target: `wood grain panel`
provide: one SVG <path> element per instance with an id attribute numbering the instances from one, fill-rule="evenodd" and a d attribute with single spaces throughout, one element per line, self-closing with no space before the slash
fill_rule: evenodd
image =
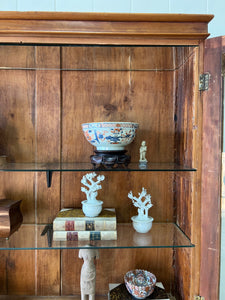
<path id="1" fill-rule="evenodd" d="M 11 250 L 7 255 L 5 264 L 6 268 L 6 276 L 7 294 L 11 295 L 15 294 L 20 295 L 35 295 L 35 256 L 34 251 L 29 250 L 23 251 L 24 250 L 16 251 Z M 27 236 L 21 235 L 19 230 L 16 234 L 20 237 L 19 239 L 21 248 L 24 247 L 28 247 L 29 243 Z M 27 230 L 28 235 L 35 238 L 35 232 L 34 228 L 29 227 Z M 10 238 L 13 245 L 14 236 L 13 234 Z"/>
<path id="2" fill-rule="evenodd" d="M 146 69 L 158 71 L 163 70 L 169 70 L 173 71 L 175 67 L 174 62 L 174 47 L 150 47 L 152 48 L 146 47 L 131 47 L 131 69 L 139 69 L 148 70 Z"/>
<path id="3" fill-rule="evenodd" d="M 209 22 L 213 17 L 213 15 L 199 14 L 182 14 L 144 13 L 140 14 L 136 13 L 120 13 L 122 14 L 114 13 L 108 13 L 78 12 L 80 13 L 74 12 L 30 12 L 2 11 L 0 15 L 0 19 L 7 20 L 7 19 L 16 20 L 20 19 L 27 20 L 42 20 L 40 19 L 49 20 L 74 20 L 74 19 L 82 21 L 109 21 L 107 20 L 116 21 L 139 21 L 149 22 L 153 21 L 158 22 L 182 22 L 180 21 L 189 22 L 194 22 L 198 23 L 205 22 Z"/>
<path id="4" fill-rule="evenodd" d="M 156 275 L 158 281 L 162 281 L 166 289 L 170 291 L 173 278 L 172 258 L 173 254 L 172 249 L 118 249 L 110 250 L 108 249 L 99 251 L 100 258 L 96 262 L 96 295 L 107 295 L 109 283 L 118 282 L 124 282 L 123 277 L 127 271 L 137 268 L 142 268 L 150 271 Z M 63 282 L 62 289 L 62 295 L 79 294 L 80 292 L 80 272 L 83 261 L 78 258 L 78 250 L 68 250 L 66 251 L 62 250 L 63 261 L 66 265 L 62 265 Z M 70 265 L 69 270 L 67 266 Z"/>
<path id="5" fill-rule="evenodd" d="M 60 68 L 60 47 L 36 47 L 36 68 L 51 68 L 59 70 L 38 70 L 36 73 L 36 156 L 36 162 L 60 162 L 61 137 L 61 132 L 60 128 L 61 124 L 61 93 L 60 89 L 61 85 L 60 81 L 61 79 L 59 68 Z M 36 252 L 37 257 L 36 261 L 37 271 L 36 275 L 37 287 L 37 295 L 59 295 L 60 291 L 60 250 L 51 251 L 45 250 L 41 250 Z M 46 175 L 43 173 L 36 174 L 37 212 L 36 210 L 37 223 L 51 223 L 60 208 L 60 173 L 58 172 L 53 174 L 52 187 L 48 189 L 46 182 Z M 37 234 L 40 235 L 39 231 Z"/>
<path id="6" fill-rule="evenodd" d="M 184 253 L 184 259 L 182 263 L 182 251 L 178 252 L 175 261 L 175 273 L 176 283 L 175 287 L 181 299 L 187 299 L 191 298 L 198 293 L 199 279 L 198 275 L 199 269 L 200 253 L 199 249 L 200 225 L 199 221 L 200 201 L 200 196 L 201 192 L 199 183 L 201 179 L 201 105 L 199 101 L 198 81 L 199 67 L 198 57 L 199 53 L 198 48 L 194 48 L 184 49 L 180 48 L 176 50 L 178 68 L 176 72 L 176 111 L 175 156 L 175 160 L 179 163 L 197 168 L 197 172 L 192 174 L 185 174 L 180 173 L 175 176 L 175 209 L 176 221 L 181 228 L 189 237 L 196 247 L 187 253 Z M 184 280 L 182 275 L 184 271 Z M 184 263 L 184 270 L 182 265 Z"/>
<path id="7" fill-rule="evenodd" d="M 178 48 L 176 51 L 176 64 L 178 68 L 175 74 L 176 85 L 175 98 L 175 145 L 175 160 L 177 163 L 189 166 L 193 166 L 194 161 L 193 152 L 193 144 L 194 106 L 193 102 L 194 100 L 194 57 L 193 53 L 188 56 L 188 49 Z M 189 175 L 185 176 L 181 174 L 177 174 L 175 178 L 175 211 L 176 221 L 183 231 L 191 238 L 192 218 L 192 187 Z M 175 250 L 175 294 L 177 294 L 178 299 L 190 299 L 191 275 L 191 262 L 190 251 L 180 250 Z"/>
<path id="8" fill-rule="evenodd" d="M 36 265 L 37 269 L 36 278 L 36 295 L 42 296 L 45 295 L 52 295 L 50 296 L 57 295 L 55 296 L 60 295 L 60 291 L 61 289 L 60 285 L 61 279 L 61 272 L 60 274 L 61 269 L 60 250 L 53 250 L 49 249 L 51 250 L 36 250 Z M 39 230 L 37 233 L 37 240 L 39 235 L 40 237 L 41 232 Z"/>
<path id="9" fill-rule="evenodd" d="M 36 162 L 59 162 L 60 160 L 61 135 L 60 128 L 60 71 L 37 71 L 37 98 L 36 133 L 36 141 L 37 145 L 36 152 Z M 54 187 L 51 189 L 47 189 L 46 177 L 44 173 L 37 174 L 37 214 L 38 222 L 42 223 L 52 221 L 52 218 L 60 208 L 60 173 L 54 173 Z"/>
<path id="10" fill-rule="evenodd" d="M 62 81 L 63 89 L 63 110 L 62 114 L 63 130 L 62 134 L 63 148 L 63 152 L 62 156 L 64 161 L 89 161 L 89 155 L 85 149 L 89 148 L 91 152 L 92 146 L 87 143 L 80 128 L 82 123 L 98 121 L 131 121 L 138 122 L 140 126 L 134 142 L 130 145 L 127 148 L 131 155 L 133 161 L 139 160 L 139 148 L 142 140 L 145 140 L 149 146 L 147 160 L 154 162 L 169 162 L 173 161 L 174 153 L 174 115 L 173 92 L 173 72 L 118 72 L 78 72 L 72 71 L 70 72 L 63 72 L 63 77 Z M 142 64 L 146 53 L 145 50 L 143 56 L 140 56 L 140 64 Z M 107 55 L 101 60 L 107 60 Z M 137 56 L 134 63 L 137 65 Z M 75 142 L 79 140 L 79 145 Z M 151 55 L 150 49 L 148 54 Z M 159 121 L 163 118 L 163 122 Z"/>
<path id="11" fill-rule="evenodd" d="M 173 90 L 173 72 L 143 72 L 132 72 L 131 75 L 130 97 L 127 98 L 130 100 L 130 109 L 126 113 L 129 119 L 139 121 L 139 127 L 135 141 L 135 148 L 132 144 L 128 149 L 137 162 L 139 160 L 138 153 L 138 149 L 140 146 L 142 140 L 145 140 L 148 147 L 148 151 L 146 157 L 149 162 L 169 162 L 174 161 L 174 113 Z"/>
<path id="12" fill-rule="evenodd" d="M 175 147 L 176 151 L 175 156 L 178 163 L 189 166 L 192 166 L 193 158 L 193 131 L 195 123 L 195 111 L 195 107 L 193 103 L 194 97 L 195 87 L 194 82 L 195 76 L 194 74 L 195 70 L 195 66 L 194 64 L 195 60 L 195 56 L 193 55 L 186 61 L 184 61 L 184 64 L 180 67 L 176 73 L 177 88 L 176 93 L 176 126 Z M 185 79 L 188 78 L 188 80 Z"/>
<path id="13" fill-rule="evenodd" d="M 175 208 L 176 222 L 183 232 L 190 238 L 191 238 L 191 229 L 193 225 L 192 207 L 193 195 L 192 185 L 193 177 L 191 174 L 184 174 L 184 172 L 175 175 L 175 185 L 176 183 L 175 192 L 175 197 L 176 201 L 174 205 L 175 205 Z"/>
<path id="14" fill-rule="evenodd" d="M 1 280 L 2 284 L 0 288 L 0 294 L 6 295 L 7 294 L 11 295 L 15 294 L 20 295 L 35 295 L 35 257 L 34 252 L 29 250 L 23 251 L 24 250 L 16 251 L 11 251 L 1 251 Z M 18 247 L 27 247 L 29 243 L 26 236 L 22 235 L 19 230 L 16 234 L 18 236 L 19 234 L 19 242 Z M 29 227 L 26 232 L 35 239 L 35 231 Z M 10 241 L 13 245 L 14 238 L 14 234 L 10 237 Z M 26 257 L 26 259 L 23 258 Z"/>
<path id="15" fill-rule="evenodd" d="M 35 295 L 35 261 L 34 252 L 30 250 L 24 251 L 10 251 L 7 260 L 7 294 L 16 295 L 14 294 L 22 295 L 26 294 L 27 295 Z M 27 258 L 24 260 L 24 256 Z"/>
<path id="16" fill-rule="evenodd" d="M 12 70 L 0 70 L 0 77 L 1 105 L 0 118 L 1 154 L 8 155 L 8 162 L 25 162 L 34 160 L 35 152 L 34 139 L 34 105 L 35 83 L 35 76 L 32 71 Z M 34 253 L 31 251 L 26 252 L 22 251 L 12 251 L 9 253 L 1 252 L 2 267 L 4 265 L 4 272 L 2 280 L 3 284 L 1 289 L 1 293 L 18 294 L 34 294 L 35 290 L 35 266 Z M 34 192 L 33 186 L 34 182 L 34 173 L 27 174 L 11 173 L 7 172 L 1 174 L 1 196 L 9 199 L 18 200 L 22 200 L 21 211 L 22 211 L 24 223 L 34 222 L 35 215 Z M 0 46 L 1 67 L 28 67 L 33 66 L 33 47 L 27 47 L 23 49 L 19 47 L 14 48 L 9 46 L 6 47 Z M 21 237 L 21 247 L 23 244 L 25 237 Z M 26 256 L 26 260 L 24 262 L 24 256 Z M 13 235 L 9 238 L 13 239 Z"/>
<path id="17" fill-rule="evenodd" d="M 7 261 L 9 253 L 8 251 L 3 251 L 5 250 L 1 251 L 0 260 L 0 266 L 1 264 L 0 273 L 0 295 L 6 295 L 7 293 L 7 275 L 6 277 L 7 271 Z"/>
<path id="18" fill-rule="evenodd" d="M 62 289 L 61 294 L 63 295 L 80 294 L 80 272 L 83 262 L 82 260 L 78 258 L 79 250 L 63 250 L 61 251 L 62 267 L 61 271 L 62 281 Z"/>
<path id="19" fill-rule="evenodd" d="M 34 160 L 34 120 L 34 109 L 35 77 L 33 71 L 11 70 L 1 70 L 0 75 L 1 105 L 0 130 L 1 138 L 1 153 L 8 156 L 8 161 L 13 162 L 28 162 Z M 28 113 L 23 113 L 25 109 Z"/>
<path id="20" fill-rule="evenodd" d="M 191 281 L 191 254 L 190 249 L 176 249 L 174 252 L 174 259 L 175 263 L 174 270 L 175 278 L 174 282 L 175 292 L 176 299 L 186 299 L 184 300 L 192 299 L 190 291 Z"/>
<path id="21" fill-rule="evenodd" d="M 0 59 L 0 67 L 3 68 L 34 68 L 35 66 L 34 46 L 25 46 L 5 45 L 1 45 L 0 48 L 0 54 L 1 52 Z"/>
<path id="22" fill-rule="evenodd" d="M 90 161 L 89 156 L 91 153 L 92 146 L 88 144 L 82 133 L 81 124 L 87 122 L 102 121 L 135 121 L 135 118 L 130 118 L 124 113 L 124 109 L 129 109 L 130 105 L 128 98 L 129 89 L 128 84 L 128 80 L 129 74 L 124 74 L 124 72 L 63 72 L 63 110 L 62 114 L 63 130 L 62 134 L 63 148 L 63 154 L 62 152 L 63 161 Z M 89 148 L 91 152 L 84 151 Z"/>
<path id="23" fill-rule="evenodd" d="M 208 22 L 214 17 L 211 15 L 204 16 L 200 15 L 196 16 L 192 15 L 170 15 L 166 17 L 161 14 L 140 14 L 110 14 L 88 13 L 84 14 L 70 13 L 59 13 L 53 12 L 51 16 L 46 13 L 16 13 L 7 13 L 3 12 L 0 16 L 0 38 L 1 42 L 33 43 L 56 43 L 79 44 L 113 44 L 122 45 L 120 44 L 135 45 L 170 45 L 174 44 L 181 45 L 190 45 L 197 44 L 208 36 Z"/>
<path id="24" fill-rule="evenodd" d="M 196 48 L 195 46 L 189 46 L 185 47 L 174 47 L 174 63 L 175 69 L 178 69 L 178 71 L 180 67 L 185 65 L 185 64 L 189 59 L 189 58 L 193 56 Z"/>
<path id="25" fill-rule="evenodd" d="M 119 70 L 124 69 L 126 70 L 130 68 L 130 47 L 110 47 L 106 46 L 84 47 L 85 46 L 68 47 L 64 46 L 62 49 L 62 68 L 64 69 L 101 70 Z"/>
<path id="26" fill-rule="evenodd" d="M 201 225 L 202 229 L 201 244 L 201 266 L 200 291 L 206 300 L 213 299 L 217 299 L 219 296 L 219 272 L 220 264 L 219 260 L 220 246 L 220 217 L 221 209 L 220 204 L 221 169 L 222 135 L 222 113 L 223 109 L 222 96 L 222 83 L 221 79 L 222 65 L 222 55 L 225 51 L 225 43 L 224 36 L 206 41 L 205 48 L 204 72 L 209 72 L 210 75 L 209 88 L 207 92 L 203 94 L 203 151 L 202 170 L 203 174 L 202 195 Z M 211 269 L 211 272 L 206 271 Z M 205 282 L 209 283 L 206 286 Z"/>

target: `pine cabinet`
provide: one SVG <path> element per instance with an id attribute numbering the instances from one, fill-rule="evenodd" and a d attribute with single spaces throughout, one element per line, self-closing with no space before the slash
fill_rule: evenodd
<path id="1" fill-rule="evenodd" d="M 214 97 L 214 106 L 206 93 L 212 93 L 210 80 L 209 91 L 199 90 L 199 75 L 204 73 L 204 57 L 209 51 L 205 51 L 205 40 L 208 36 L 207 23 L 212 19 L 211 15 L 60 13 L 22 13 L 0 12 L 0 155 L 7 155 L 8 163 L 0 169 L 0 191 L 2 199 L 22 200 L 23 225 L 7 240 L 0 240 L 0 299 L 25 299 L 29 296 L 53 296 L 65 299 L 70 296 L 80 294 L 80 271 L 82 262 L 78 257 L 79 247 L 87 247 L 85 242 L 52 242 L 42 233 L 47 224 L 51 224 L 61 207 L 80 207 L 84 196 L 79 187 L 82 176 L 93 169 L 89 159 L 94 149 L 84 138 L 81 127 L 81 123 L 99 121 L 132 121 L 140 124 L 134 142 L 126 148 L 132 159 L 129 167 L 96 171 L 105 175 L 104 187 L 99 193 L 105 207 L 116 207 L 118 230 L 118 241 L 92 242 L 92 246 L 99 249 L 100 257 L 97 267 L 96 295 L 107 298 L 109 283 L 122 282 L 125 273 L 134 268 L 149 269 L 176 299 L 193 299 L 197 294 L 213 300 L 218 292 L 218 265 L 219 209 L 220 149 L 221 119 L 217 117 L 221 112 L 221 97 Z M 138 234 L 133 230 L 130 218 L 137 213 L 127 195 L 131 189 L 136 195 L 144 186 L 152 196 L 153 207 L 149 214 L 154 218 L 153 229 L 147 234 Z M 139 167 L 139 146 L 144 139 L 148 147 L 147 158 L 149 162 L 145 170 Z M 207 266 L 205 259 L 208 253 L 211 235 L 215 236 L 215 244 L 207 260 L 212 269 L 217 270 L 212 278 L 203 275 Z M 213 289 L 204 289 L 213 283 Z M 207 275 L 212 274 L 209 268 Z"/>

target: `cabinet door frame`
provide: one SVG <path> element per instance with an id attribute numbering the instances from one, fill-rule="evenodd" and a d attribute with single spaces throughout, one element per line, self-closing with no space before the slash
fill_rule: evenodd
<path id="1" fill-rule="evenodd" d="M 222 91 L 222 55 L 225 51 L 225 36 L 205 40 L 204 59 L 204 73 L 209 73 L 210 78 L 208 90 L 202 92 L 203 94 L 203 129 L 202 152 L 202 179 L 201 214 L 201 255 L 200 278 L 200 295 L 205 297 L 206 300 L 215 299 L 219 299 L 220 250 L 220 238 L 221 194 L 220 190 L 221 182 L 222 152 L 222 114 L 223 110 Z"/>

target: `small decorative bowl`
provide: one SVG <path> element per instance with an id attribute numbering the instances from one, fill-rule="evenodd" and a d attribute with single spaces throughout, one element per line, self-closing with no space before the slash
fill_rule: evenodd
<path id="1" fill-rule="evenodd" d="M 140 269 L 134 269 L 136 270 L 129 271 L 125 274 L 124 279 L 126 287 L 129 293 L 134 297 L 138 299 L 144 299 L 153 293 L 156 283 L 156 276 L 148 271 Z"/>
<path id="2" fill-rule="evenodd" d="M 102 211 L 102 207 L 103 201 L 99 200 L 98 200 L 94 203 L 90 203 L 86 200 L 85 200 L 81 202 L 82 204 L 82 210 L 85 215 L 85 216 L 90 217 L 94 217 L 98 216 L 101 212 Z"/>
<path id="3" fill-rule="evenodd" d="M 139 219 L 138 216 L 134 216 L 132 217 L 131 218 L 131 219 L 133 223 L 133 227 L 137 232 L 142 233 L 146 233 L 151 230 L 152 226 L 152 223 L 154 219 L 151 217 L 149 217 L 145 219 Z"/>
<path id="4" fill-rule="evenodd" d="M 131 143 L 135 137 L 136 131 L 138 127 L 138 123 L 128 122 L 95 122 L 91 123 L 86 123 L 82 124 L 82 128 L 87 141 L 97 148 L 98 151 L 119 151 L 124 150 L 125 146 Z"/>

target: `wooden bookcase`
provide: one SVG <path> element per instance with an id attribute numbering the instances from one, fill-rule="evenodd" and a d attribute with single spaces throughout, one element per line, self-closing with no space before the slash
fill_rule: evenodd
<path id="1" fill-rule="evenodd" d="M 0 299 L 19 299 L 23 296 L 58 296 L 66 299 L 71 295 L 79 296 L 80 288 L 79 279 L 82 262 L 78 257 L 79 242 L 72 245 L 56 243 L 49 247 L 45 236 L 40 236 L 44 226 L 52 222 L 61 207 L 80 207 L 85 196 L 80 190 L 80 181 L 83 175 L 91 170 L 90 159 L 93 149 L 84 138 L 80 123 L 98 121 L 132 121 L 140 123 L 134 142 L 127 148 L 132 160 L 129 170 L 101 171 L 106 178 L 99 196 L 104 202 L 104 207 L 116 207 L 118 222 L 118 241 L 110 244 L 104 243 L 98 244 L 100 259 L 97 263 L 96 295 L 107 296 L 109 282 L 123 282 L 123 275 L 129 270 L 135 268 L 149 269 L 177 299 L 192 299 L 201 292 L 201 250 L 204 246 L 203 233 L 217 231 L 202 221 L 201 215 L 204 198 L 202 188 L 207 181 L 204 171 L 204 157 L 202 153 L 204 133 L 203 91 L 199 91 L 199 75 L 203 73 L 204 41 L 208 35 L 207 27 L 212 15 L 59 13 L 24 13 L 0 12 L 0 154 L 8 155 L 8 163 L 0 172 L 0 193 L 2 198 L 22 200 L 23 226 L 8 239 L 0 242 Z M 127 196 L 131 188 L 136 194 L 143 186 L 151 193 L 153 206 L 149 213 L 154 219 L 153 229 L 146 235 L 139 235 L 133 231 L 130 218 L 137 213 Z M 138 169 L 139 149 L 142 139 L 147 141 L 149 167 L 145 170 Z M 46 175 L 52 175 L 51 187 L 47 188 Z M 216 124 L 212 134 L 218 132 L 220 124 Z M 215 119 L 208 117 L 208 124 L 212 124 Z M 218 274 L 213 280 L 218 284 Z M 213 181 L 206 186 L 215 186 Z M 210 147 L 216 154 L 217 148 Z M 218 187 L 215 195 L 220 192 Z"/>

